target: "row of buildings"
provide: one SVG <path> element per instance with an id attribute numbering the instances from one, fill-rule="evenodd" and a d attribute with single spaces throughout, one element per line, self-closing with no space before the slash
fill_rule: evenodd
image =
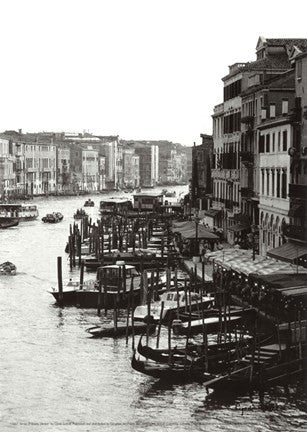
<path id="1" fill-rule="evenodd" d="M 225 237 L 230 244 L 244 243 L 258 250 L 260 254 L 278 257 L 292 255 L 293 261 L 304 260 L 307 255 L 307 81 L 307 39 L 267 39 L 260 36 L 256 49 L 256 61 L 247 63 L 236 63 L 230 66 L 228 74 L 222 78 L 224 91 L 223 102 L 215 106 L 213 112 L 213 136 L 203 136 L 203 143 L 193 149 L 193 167 L 198 174 L 193 187 L 197 189 L 197 206 L 208 224 L 222 229 Z"/>
<path id="2" fill-rule="evenodd" d="M 77 193 L 81 191 L 92 192 L 119 189 L 145 187 L 153 187 L 159 184 L 176 184 L 187 183 L 189 176 L 187 167 L 188 161 L 191 157 L 191 148 L 187 149 L 178 144 L 161 141 L 156 142 L 148 141 L 128 141 L 120 140 L 118 136 L 97 136 L 87 133 L 23 133 L 19 131 L 6 131 L 0 134 L 0 198 L 29 195 L 38 195 L 58 193 Z"/>

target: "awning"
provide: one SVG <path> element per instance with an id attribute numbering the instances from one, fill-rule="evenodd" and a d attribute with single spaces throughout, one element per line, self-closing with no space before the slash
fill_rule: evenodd
<path id="1" fill-rule="evenodd" d="M 292 242 L 288 242 L 276 248 L 272 249 L 267 252 L 267 255 L 276 259 L 292 263 L 298 258 L 303 257 L 301 256 L 307 255 L 307 245 Z"/>
<path id="2" fill-rule="evenodd" d="M 303 211 L 303 206 L 299 204 L 294 204 L 290 209 L 287 216 L 294 217 L 301 215 Z"/>
<path id="3" fill-rule="evenodd" d="M 196 236 L 198 240 L 202 239 L 213 240 L 219 240 L 219 237 L 213 233 L 207 230 L 200 225 L 199 224 L 197 231 L 197 233 L 195 225 L 193 229 L 187 230 L 181 232 L 182 237 L 186 239 L 196 239 Z"/>
<path id="4" fill-rule="evenodd" d="M 237 225 L 234 225 L 230 227 L 228 227 L 228 229 L 229 231 L 238 232 L 250 229 L 251 228 L 247 225 L 239 224 L 235 224 Z"/>
<path id="5" fill-rule="evenodd" d="M 219 209 L 207 209 L 209 210 L 205 210 L 204 213 L 205 215 L 213 218 L 217 216 L 217 215 L 221 213 L 221 210 Z"/>

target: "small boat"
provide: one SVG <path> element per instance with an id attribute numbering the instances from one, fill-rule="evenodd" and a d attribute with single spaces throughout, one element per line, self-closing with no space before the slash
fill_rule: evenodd
<path id="1" fill-rule="evenodd" d="M 55 212 L 51 214 L 47 214 L 44 218 L 43 216 L 42 220 L 45 223 L 57 223 L 61 221 L 62 221 L 64 216 L 59 212 Z"/>
<path id="2" fill-rule="evenodd" d="M 0 220 L 0 229 L 4 229 L 16 226 L 19 224 L 19 219 L 14 217 L 1 217 Z"/>
<path id="3" fill-rule="evenodd" d="M 93 207 L 95 205 L 94 201 L 92 201 L 89 197 L 89 199 L 85 201 L 84 206 L 85 207 Z"/>
<path id="4" fill-rule="evenodd" d="M 97 326 L 89 328 L 86 331 L 91 334 L 91 336 L 96 338 L 109 337 L 116 337 L 125 336 L 128 331 L 128 335 L 135 334 L 141 334 L 145 333 L 148 329 L 149 334 L 153 334 L 155 331 L 156 325 L 152 323 L 146 324 L 147 323 L 136 322 L 132 324 L 130 320 L 127 328 L 126 323 L 121 322 L 115 327 L 113 323 L 102 325 L 104 326 Z"/>
<path id="5" fill-rule="evenodd" d="M 0 275 L 16 275 L 17 268 L 16 267 L 13 263 L 9 262 L 5 262 L 1 264 L 0 265 Z"/>

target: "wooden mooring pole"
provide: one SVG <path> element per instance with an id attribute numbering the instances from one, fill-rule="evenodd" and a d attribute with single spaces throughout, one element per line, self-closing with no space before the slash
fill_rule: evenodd
<path id="1" fill-rule="evenodd" d="M 58 283 L 59 299 L 59 303 L 62 304 L 63 302 L 63 290 L 62 273 L 62 257 L 57 257 L 57 267 Z"/>

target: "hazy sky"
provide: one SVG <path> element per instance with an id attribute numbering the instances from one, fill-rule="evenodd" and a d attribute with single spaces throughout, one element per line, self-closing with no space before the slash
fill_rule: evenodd
<path id="1" fill-rule="evenodd" d="M 126 139 L 166 139 L 190 145 L 195 141 L 200 141 L 199 134 L 212 132 L 211 116 L 214 105 L 222 102 L 222 77 L 228 73 L 228 65 L 241 61 L 251 61 L 255 59 L 255 49 L 259 34 L 268 37 L 307 37 L 307 8 L 304 1 L 249 1 L 163 0 L 0 0 L 0 50 L 1 54 L 0 77 L 0 130 L 21 128 L 25 131 L 81 131 L 85 129 L 100 134 L 117 134 Z"/>

